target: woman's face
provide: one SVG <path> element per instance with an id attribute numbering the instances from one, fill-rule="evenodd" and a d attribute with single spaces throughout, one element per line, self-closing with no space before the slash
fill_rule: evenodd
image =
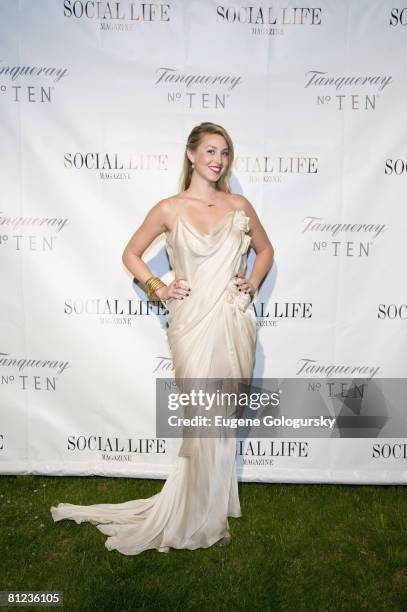
<path id="1" fill-rule="evenodd" d="M 203 134 L 201 142 L 195 151 L 188 150 L 189 159 L 194 163 L 194 171 L 210 181 L 215 182 L 225 173 L 229 164 L 229 152 L 227 142 L 223 136 L 216 134 Z"/>

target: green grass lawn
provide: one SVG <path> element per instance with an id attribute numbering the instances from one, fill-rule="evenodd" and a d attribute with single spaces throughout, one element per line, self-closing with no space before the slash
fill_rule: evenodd
<path id="1" fill-rule="evenodd" d="M 214 547 L 192 551 L 171 549 L 168 555 L 151 550 L 136 556 L 125 556 L 104 546 L 106 536 L 90 523 L 77 524 L 72 521 L 53 522 L 49 508 L 60 502 L 84 504 L 113 503 L 148 497 L 161 489 L 164 481 L 118 478 L 84 477 L 1 476 L 0 480 L 1 554 L 0 590 L 58 590 L 64 593 L 64 610 L 96 611 L 171 610 L 200 610 L 341 611 L 407 611 L 407 513 L 406 490 L 400 486 L 379 487 L 367 486 L 239 483 L 239 489 L 243 518 L 229 519 L 233 542 L 226 548 Z"/>

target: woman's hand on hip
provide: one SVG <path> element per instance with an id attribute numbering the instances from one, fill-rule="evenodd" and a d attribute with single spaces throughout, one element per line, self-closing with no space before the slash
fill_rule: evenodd
<path id="1" fill-rule="evenodd" d="M 168 286 L 160 288 L 156 290 L 156 294 L 160 299 L 167 300 L 171 298 L 179 299 L 183 299 L 190 295 L 191 290 L 189 284 L 186 280 L 185 276 L 179 274 Z"/>
<path id="2" fill-rule="evenodd" d="M 245 293 L 254 294 L 257 289 L 253 282 L 246 278 L 242 273 L 238 273 L 236 276 L 236 285 L 239 290 Z"/>

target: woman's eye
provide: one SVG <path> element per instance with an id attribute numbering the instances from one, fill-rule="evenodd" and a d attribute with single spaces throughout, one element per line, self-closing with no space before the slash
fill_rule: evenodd
<path id="1" fill-rule="evenodd" d="M 223 152 L 223 155 L 229 156 L 229 152 Z M 207 152 L 212 154 L 213 152 L 214 154 L 214 150 L 208 150 Z"/>

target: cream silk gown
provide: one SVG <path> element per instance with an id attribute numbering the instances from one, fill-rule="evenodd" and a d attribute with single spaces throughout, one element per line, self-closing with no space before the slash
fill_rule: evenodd
<path id="1" fill-rule="evenodd" d="M 253 373 L 256 341 L 256 318 L 251 304 L 257 297 L 238 291 L 234 277 L 239 272 L 246 273 L 247 253 L 251 240 L 249 235 L 250 219 L 241 208 L 225 213 L 211 234 L 204 234 L 179 215 L 171 231 L 166 233 L 166 246 L 171 266 L 176 275 L 184 275 L 191 289 L 190 296 L 180 300 L 171 297 L 165 304 L 168 311 L 168 339 L 174 366 L 176 379 L 197 378 L 239 378 L 250 379 Z M 236 439 L 232 437 L 219 437 L 213 438 L 195 437 L 183 439 L 176 461 L 161 491 L 149 498 L 114 504 L 97 504 L 86 506 L 62 503 L 50 509 L 54 521 L 68 519 L 95 524 L 100 531 L 108 536 L 104 544 L 108 550 L 116 550 L 125 555 L 136 555 L 147 549 L 156 549 L 166 553 L 170 548 L 187 549 L 207 548 L 222 538 L 228 526 L 228 516 L 241 517 L 235 461 Z"/>

